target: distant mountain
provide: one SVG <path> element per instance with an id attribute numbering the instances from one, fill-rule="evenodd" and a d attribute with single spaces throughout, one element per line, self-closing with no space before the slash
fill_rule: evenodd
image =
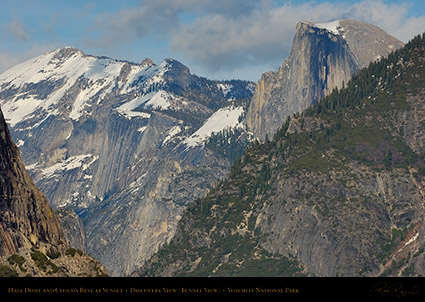
<path id="1" fill-rule="evenodd" d="M 425 276 L 425 252 L 425 131 L 423 122 L 425 117 L 425 34 L 416 37 L 405 46 L 361 71 L 349 81 L 344 89 L 334 91 L 315 105 L 287 120 L 270 142 L 253 144 L 233 166 L 230 175 L 205 196 L 190 205 L 180 221 L 175 237 L 133 275 L 138 276 Z"/>
<path id="2" fill-rule="evenodd" d="M 66 47 L 45 54 L 16 66 L 0 75 L 0 101 L 13 138 L 21 150 L 25 164 L 36 183 L 48 198 L 54 208 L 74 209 L 83 220 L 86 238 L 81 237 L 82 229 L 71 213 L 62 211 L 60 216 L 71 229 L 68 235 L 73 241 L 103 262 L 114 276 L 129 273 L 156 250 L 158 246 L 171 238 L 181 213 L 191 201 L 203 195 L 217 181 L 226 175 L 233 160 L 250 140 L 242 122 L 255 84 L 243 81 L 211 81 L 191 74 L 188 68 L 176 60 L 166 59 L 158 66 L 147 58 L 140 64 L 87 55 L 75 48 Z M 227 148 L 224 153 L 214 149 L 210 137 L 218 138 L 226 146 L 236 145 L 240 148 Z"/>
<path id="3" fill-rule="evenodd" d="M 352 20 L 341 20 L 328 23 L 299 22 L 297 26 L 292 48 L 289 56 L 277 72 L 268 72 L 263 74 L 256 87 L 253 99 L 246 116 L 246 120 L 249 130 L 253 133 L 254 137 L 264 141 L 267 134 L 270 139 L 281 126 L 288 116 L 301 112 L 325 96 L 331 93 L 333 89 L 340 88 L 350 80 L 351 76 L 357 73 L 361 68 L 365 67 L 371 62 L 386 56 L 403 45 L 400 41 L 389 35 L 379 28 L 372 25 Z"/>
<path id="4" fill-rule="evenodd" d="M 1 110 L 0 111 L 0 237 L 0 276 L 94 276 L 107 274 L 102 265 L 89 256 L 70 247 L 57 217 L 52 211 L 47 200 L 38 188 L 34 185 L 21 160 L 19 150 L 12 141 Z M 78 255 L 74 256 L 77 251 Z"/>
<path id="5" fill-rule="evenodd" d="M 353 21 L 341 21 L 329 24 L 312 24 L 304 22 L 299 24 L 291 54 L 279 72 L 265 74 L 257 85 L 244 81 L 213 81 L 191 74 L 189 68 L 174 59 L 166 59 L 158 65 L 146 58 L 141 64 L 88 55 L 78 49 L 70 47 L 55 50 L 16 66 L 0 75 L 0 101 L 14 141 L 20 148 L 24 162 L 35 182 L 58 212 L 66 234 L 73 244 L 99 259 L 113 276 L 129 274 L 155 253 L 158 248 L 171 240 L 185 209 L 195 200 L 202 197 L 229 173 L 231 165 L 242 153 L 253 137 L 263 139 L 266 133 L 273 134 L 284 122 L 287 116 L 303 109 L 347 79 L 362 66 L 400 45 L 398 41 L 386 35 L 374 27 Z M 370 43 L 378 37 L 379 43 Z M 78 216 L 68 210 L 74 210 Z"/>

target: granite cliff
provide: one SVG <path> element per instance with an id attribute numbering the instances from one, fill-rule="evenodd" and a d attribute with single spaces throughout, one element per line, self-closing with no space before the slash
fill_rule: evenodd
<path id="1" fill-rule="evenodd" d="M 302 110 L 347 80 L 362 67 L 402 44 L 375 27 L 358 22 L 345 20 L 328 24 L 315 24 L 303 22 L 298 25 L 291 54 L 278 72 L 265 74 L 257 85 L 253 99 L 254 83 L 240 81 L 213 81 L 191 74 L 189 68 L 174 59 L 166 59 L 158 65 L 146 58 L 141 64 L 88 55 L 75 48 L 67 47 L 50 52 L 16 66 L 0 75 L 0 101 L 13 138 L 20 149 L 27 168 L 37 185 L 49 199 L 53 208 L 57 209 L 67 237 L 77 247 L 88 252 L 104 263 L 112 275 L 124 275 L 132 272 L 173 238 L 179 221 L 186 209 L 195 200 L 202 197 L 227 175 L 234 160 L 239 157 L 254 135 L 261 139 L 277 131 L 288 115 Z M 311 120 L 312 125 L 319 127 L 327 124 Z"/>
<path id="2" fill-rule="evenodd" d="M 101 264 L 91 257 L 79 251 L 77 256 L 69 254 L 77 251 L 70 246 L 56 215 L 52 210 L 47 200 L 31 179 L 21 159 L 19 150 L 13 142 L 0 109 L 0 276 L 86 276 L 107 275 L 106 271 Z"/>
<path id="3" fill-rule="evenodd" d="M 136 272 L 134 276 L 424 276 L 425 250 L 425 140 L 423 118 L 425 114 L 425 34 L 416 37 L 402 48 L 362 70 L 347 83 L 344 89 L 334 91 L 315 105 L 287 120 L 271 141 L 262 144 L 254 143 L 232 167 L 231 174 L 206 195 L 189 206 L 179 223 L 175 237 Z"/>
<path id="4" fill-rule="evenodd" d="M 249 130 L 254 133 L 254 137 L 264 141 L 267 134 L 270 139 L 281 126 L 288 116 L 299 113 L 325 96 L 331 93 L 333 89 L 342 87 L 355 74 L 362 68 L 395 50 L 404 44 L 375 26 L 357 21 L 349 20 L 341 20 L 328 23 L 299 22 L 297 26 L 292 48 L 289 56 L 277 72 L 271 71 L 263 74 L 257 84 L 253 98 L 246 116 L 246 121 Z"/>

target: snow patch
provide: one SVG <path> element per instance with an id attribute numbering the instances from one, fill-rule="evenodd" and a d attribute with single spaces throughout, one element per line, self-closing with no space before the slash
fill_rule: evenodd
<path id="1" fill-rule="evenodd" d="M 18 123 L 34 112 L 42 104 L 42 100 L 38 100 L 30 96 L 28 96 L 21 98 L 17 95 L 14 102 L 8 102 L 2 105 L 2 110 L 4 114 L 5 119 L 12 128 Z"/>
<path id="2" fill-rule="evenodd" d="M 169 67 L 164 60 L 159 66 L 155 65 L 132 65 L 126 83 L 122 88 L 123 93 L 127 93 L 133 90 L 137 82 L 144 81 L 143 86 L 143 91 L 145 92 L 149 90 L 153 86 L 157 86 L 165 82 L 164 75 L 169 69 Z"/>
<path id="3" fill-rule="evenodd" d="M 149 93 L 140 97 L 135 98 L 132 100 L 123 104 L 116 109 L 117 112 L 129 119 L 133 117 L 137 117 L 150 118 L 150 114 L 142 112 L 135 111 L 137 108 L 142 107 L 148 109 L 152 109 L 163 110 L 168 109 L 171 105 L 171 101 L 177 99 L 174 95 L 168 92 L 161 90 Z"/>
<path id="4" fill-rule="evenodd" d="M 410 244 L 416 240 L 419 236 L 419 233 L 416 233 L 411 239 L 404 244 L 404 247 Z"/>
<path id="5" fill-rule="evenodd" d="M 16 144 L 17 147 L 21 147 L 26 143 L 24 141 L 19 139 L 17 143 Z"/>
<path id="6" fill-rule="evenodd" d="M 87 163 L 82 165 L 82 170 L 84 171 L 88 169 L 95 161 L 99 159 L 99 156 L 97 156 L 89 155 L 93 157 L 92 160 Z"/>
<path id="7" fill-rule="evenodd" d="M 71 136 L 73 132 L 73 129 L 71 129 L 71 130 L 65 139 L 65 141 L 69 139 Z"/>
<path id="8" fill-rule="evenodd" d="M 223 95 L 226 96 L 230 92 L 233 87 L 234 86 L 230 84 L 218 83 L 217 86 L 220 90 L 222 90 Z"/>
<path id="9" fill-rule="evenodd" d="M 24 167 L 28 170 L 32 170 L 36 168 L 38 164 L 39 163 L 33 163 L 35 164 L 27 165 Z"/>
<path id="10" fill-rule="evenodd" d="M 148 172 L 145 173 L 136 179 L 136 180 L 129 184 L 129 186 L 127 187 L 130 194 L 134 195 L 136 193 L 142 188 L 142 184 L 147 174 L 148 176 Z"/>
<path id="11" fill-rule="evenodd" d="M 164 145 L 169 141 L 175 136 L 179 133 L 181 132 L 181 130 L 180 126 L 175 126 L 171 128 L 168 132 L 168 134 L 166 138 L 164 139 L 163 144 Z"/>
<path id="12" fill-rule="evenodd" d="M 93 200 L 95 200 L 97 196 L 92 194 L 90 190 L 89 191 L 88 190 L 86 194 L 87 196 L 87 197 Z"/>
<path id="13" fill-rule="evenodd" d="M 41 169 L 40 171 L 43 177 L 49 177 L 56 173 L 66 171 L 72 170 L 77 168 L 81 168 L 84 171 L 100 157 L 98 156 L 94 156 L 91 154 L 87 154 L 85 155 L 73 156 L 64 161 L 55 164 L 47 168 Z M 31 169 L 35 169 L 36 166 L 31 165 Z M 84 163 L 90 158 L 92 158 L 88 163 Z M 30 169 L 29 165 L 26 169 Z"/>
<path id="14" fill-rule="evenodd" d="M 119 107 L 115 109 L 118 113 L 128 119 L 130 119 L 134 117 L 140 117 L 149 119 L 151 114 L 143 112 L 135 111 L 133 111 L 137 108 L 145 102 L 146 102 L 143 97 L 141 98 L 139 97 L 123 104 Z"/>
<path id="15" fill-rule="evenodd" d="M 228 107 L 222 108 L 216 111 L 204 124 L 204 125 L 200 128 L 183 142 L 185 144 L 189 147 L 194 147 L 202 145 L 212 134 L 217 133 L 227 128 L 234 128 L 242 126 L 240 122 L 239 123 L 239 118 L 244 111 L 242 106 L 237 107 Z"/>
<path id="16" fill-rule="evenodd" d="M 87 112 L 88 107 L 101 103 L 104 98 L 116 88 L 120 90 L 121 94 L 134 94 L 141 91 L 144 95 L 119 107 L 117 111 L 128 119 L 136 117 L 149 118 L 149 114 L 133 110 L 143 103 L 147 108 L 163 110 L 169 109 L 171 100 L 177 100 L 177 97 L 164 91 L 160 90 L 162 86 L 166 81 L 164 75 L 172 66 L 166 59 L 159 65 L 142 65 L 119 61 L 109 58 L 86 55 L 77 49 L 67 47 L 55 50 L 26 61 L 11 68 L 0 75 L 0 83 L 2 90 L 23 88 L 29 84 L 39 84 L 49 86 L 52 90 L 49 95 L 41 97 L 31 92 L 17 94 L 7 99 L 0 99 L 0 103 L 6 119 L 11 127 L 35 115 L 36 112 L 42 112 L 45 118 L 62 113 L 55 107 L 63 97 L 72 97 L 69 104 L 70 108 L 69 119 L 78 120 Z M 75 95 L 70 94 L 72 88 L 78 89 Z M 122 73 L 124 67 L 128 68 L 126 74 Z"/>
<path id="17" fill-rule="evenodd" d="M 106 58 L 100 58 L 86 55 L 80 51 L 74 51 L 67 59 L 59 58 L 63 49 L 59 49 L 29 60 L 10 69 L 0 75 L 0 82 L 3 90 L 17 88 L 21 87 L 29 83 L 35 84 L 44 82 L 48 85 L 56 85 L 55 89 L 45 98 L 39 99 L 37 95 L 16 95 L 13 99 L 7 100 L 0 100 L 5 114 L 9 123 L 12 127 L 26 118 L 37 110 L 41 109 L 47 112 L 48 116 L 60 114 L 53 108 L 68 91 L 72 87 L 81 79 L 87 79 L 88 83 L 87 87 L 82 87 L 73 104 L 71 112 L 69 116 L 74 120 L 78 120 L 84 113 L 84 109 L 87 105 L 97 94 L 99 98 L 106 93 L 111 92 L 120 74 L 121 70 L 125 63 Z M 64 83 L 59 86 L 54 83 L 61 80 Z M 100 92 L 104 92 L 101 96 Z"/>
<path id="18" fill-rule="evenodd" d="M 154 69 L 155 71 L 155 73 L 151 74 L 145 85 L 148 87 L 151 86 L 163 84 L 165 82 L 164 75 L 168 70 L 169 72 L 170 66 L 169 64 L 165 59 L 161 64 Z"/>
<path id="19" fill-rule="evenodd" d="M 314 26 L 323 29 L 325 29 L 332 33 L 336 35 L 341 35 L 344 31 L 340 24 L 340 20 L 336 20 L 338 21 L 334 21 L 325 23 L 315 23 Z"/>
<path id="20" fill-rule="evenodd" d="M 168 109 L 170 106 L 170 100 L 174 99 L 173 95 L 172 94 L 162 90 L 161 90 L 157 92 L 144 104 L 145 107 L 155 109 Z"/>

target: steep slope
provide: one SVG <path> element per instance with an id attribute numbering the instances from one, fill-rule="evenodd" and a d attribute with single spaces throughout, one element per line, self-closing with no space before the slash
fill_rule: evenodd
<path id="1" fill-rule="evenodd" d="M 65 253 L 71 249 L 56 216 L 52 211 L 47 200 L 38 188 L 34 185 L 21 160 L 19 150 L 12 141 L 1 110 L 0 111 L 0 238 L 0 275 L 5 276 L 30 275 L 38 276 L 49 275 L 56 275 L 69 276 L 107 274 L 102 266 L 89 256 L 81 254 L 78 259 L 70 259 Z M 49 259 L 46 254 L 55 259 Z"/>
<path id="2" fill-rule="evenodd" d="M 188 203 L 204 194 L 210 185 L 227 174 L 233 156 L 211 151 L 209 137 L 225 132 L 223 142 L 230 142 L 232 137 L 243 147 L 248 141 L 241 119 L 245 112 L 253 89 L 253 83 L 241 81 L 211 81 L 191 74 L 188 68 L 175 60 L 166 59 L 158 66 L 148 59 L 139 64 L 88 55 L 75 48 L 67 47 L 45 54 L 15 67 L 0 75 L 0 101 L 11 129 L 12 136 L 19 146 L 25 163 L 36 183 L 55 207 L 74 209 L 82 218 L 86 234 L 85 243 L 88 252 L 104 263 L 113 276 L 129 273 L 142 261 L 156 251 L 157 247 L 173 236 L 176 223 Z M 66 224 L 75 229 L 74 235 L 78 235 L 80 229 L 74 220 Z M 84 238 L 73 237 L 75 244 L 83 244 Z"/>
<path id="3" fill-rule="evenodd" d="M 80 217 L 72 210 L 67 209 L 63 208 L 55 211 L 55 212 L 58 217 L 59 221 L 68 240 L 71 246 L 84 252 L 87 250 L 86 245 L 86 234 L 84 226 L 82 221 Z"/>
<path id="4" fill-rule="evenodd" d="M 425 34 L 415 38 L 405 46 L 361 71 L 347 84 L 347 88 L 334 92 L 301 114 L 287 120 L 271 142 L 251 146 L 235 164 L 229 177 L 188 208 L 180 221 L 175 237 L 133 275 L 152 276 L 420 276 L 424 275 L 425 252 L 425 190 L 425 136 L 423 120 L 425 116 Z"/>
<path id="5" fill-rule="evenodd" d="M 367 66 L 371 62 L 387 55 L 404 44 L 375 26 L 352 20 L 341 20 L 328 23 L 299 22 L 297 26 L 292 48 L 289 56 L 277 72 L 268 72 L 263 74 L 256 87 L 253 99 L 247 113 L 246 120 L 249 130 L 253 132 L 254 137 L 264 141 L 266 134 L 271 138 L 290 114 L 300 112 L 330 93 L 336 87 L 341 88 L 343 84 L 348 82 L 352 75 L 362 68 Z"/>
<path id="6" fill-rule="evenodd" d="M 36 246 L 46 252 L 56 252 L 49 249 L 67 242 L 62 231 L 58 220 L 51 210 L 48 202 L 38 188 L 36 188 L 27 172 L 21 160 L 19 151 L 12 141 L 2 113 L 0 113 L 0 127 L 1 143 L 0 147 L 1 153 L 0 194 L 2 197 L 0 207 L 2 212 L 1 219 L 1 228 L 2 240 L 0 244 L 1 255 L 6 255 L 16 252 L 21 248 Z"/>

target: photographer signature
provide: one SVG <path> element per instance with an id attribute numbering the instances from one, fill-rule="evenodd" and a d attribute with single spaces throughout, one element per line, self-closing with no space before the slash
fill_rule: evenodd
<path id="1" fill-rule="evenodd" d="M 370 290 L 370 295 L 381 295 L 382 297 L 389 296 L 394 296 L 398 298 L 403 298 L 407 296 L 416 295 L 418 295 L 420 291 L 420 287 L 417 285 L 407 287 L 402 284 L 403 283 L 398 282 L 393 284 L 389 284 L 386 282 L 381 282 L 376 285 Z"/>

